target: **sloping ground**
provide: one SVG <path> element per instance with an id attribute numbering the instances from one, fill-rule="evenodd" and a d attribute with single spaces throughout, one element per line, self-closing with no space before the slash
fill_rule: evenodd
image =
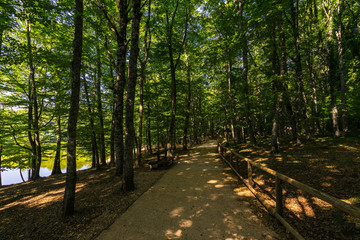
<path id="1" fill-rule="evenodd" d="M 182 157 L 178 163 L 171 169 L 150 189 L 145 193 L 123 214 L 119 217 L 111 227 L 103 232 L 97 239 L 101 240 L 126 239 L 151 239 L 224 239 L 279 239 L 277 235 L 264 225 L 262 221 L 251 211 L 248 200 L 252 198 L 249 192 L 243 188 L 234 188 L 238 181 L 225 171 L 224 166 L 217 154 L 215 141 L 211 141 L 191 150 L 187 156 Z"/>
<path id="2" fill-rule="evenodd" d="M 240 154 L 277 171 L 342 200 L 359 208 L 360 204 L 360 145 L 359 138 L 342 138 L 336 139 L 323 137 L 311 140 L 305 142 L 301 145 L 297 145 L 288 139 L 281 139 L 281 149 L 279 154 L 270 154 L 271 145 L 269 139 L 260 140 L 258 146 L 254 147 L 250 147 L 245 144 L 238 145 L 237 150 Z M 321 200 L 311 196 L 287 184 L 284 184 L 285 204 L 285 219 L 303 235 L 307 239 L 325 240 L 328 239 L 360 239 L 360 219 L 356 218 L 344 213 Z M 270 205 L 275 206 L 275 182 L 273 177 L 253 167 L 253 177 L 256 182 L 255 188 Z M 246 163 L 242 163 L 242 175 L 247 179 L 247 167 Z"/>
<path id="3" fill-rule="evenodd" d="M 167 170 L 163 170 L 149 171 L 149 169 L 136 169 L 135 174 L 136 190 L 126 195 L 122 195 L 119 190 L 121 181 L 118 177 L 114 177 L 114 168 L 106 168 L 99 170 L 86 170 L 78 172 L 77 190 L 75 207 L 76 213 L 64 222 L 61 217 L 62 202 L 64 191 L 65 175 L 45 178 L 37 181 L 2 187 L 0 189 L 0 239 L 8 240 L 17 239 L 36 240 L 41 239 L 48 240 L 65 239 L 63 240 L 72 239 L 86 240 L 95 238 L 102 230 L 106 228 L 134 202 L 138 197 L 152 186 Z"/>

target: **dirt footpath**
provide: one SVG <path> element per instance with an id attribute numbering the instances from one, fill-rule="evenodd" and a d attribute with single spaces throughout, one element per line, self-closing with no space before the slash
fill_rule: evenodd
<path id="1" fill-rule="evenodd" d="M 212 141 L 190 150 L 188 156 L 183 158 L 172 168 L 151 188 L 140 197 L 135 203 L 106 230 L 96 239 L 103 240 L 125 239 L 127 240 L 134 239 L 138 240 L 187 239 L 191 240 L 206 239 L 278 239 L 277 235 L 266 227 L 251 211 L 246 199 L 250 197 L 249 192 L 244 188 L 233 189 L 235 180 L 224 172 L 224 166 L 216 152 L 216 141 Z"/>

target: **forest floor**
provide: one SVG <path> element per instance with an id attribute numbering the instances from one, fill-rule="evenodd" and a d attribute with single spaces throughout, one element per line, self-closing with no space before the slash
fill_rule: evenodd
<path id="1" fill-rule="evenodd" d="M 281 139 L 281 146 L 279 154 L 271 154 L 270 139 L 260 139 L 257 146 L 251 147 L 245 144 L 239 144 L 235 147 L 240 154 L 279 172 L 346 202 L 360 208 L 360 138 L 350 138 L 352 137 L 335 139 L 326 137 L 305 141 L 301 145 L 297 145 L 289 139 Z M 287 184 L 284 184 L 285 198 L 285 219 L 293 226 L 307 239 L 360 239 L 360 219 L 348 215 L 317 198 L 309 196 L 298 189 Z M 253 167 L 253 174 L 257 191 L 265 198 L 270 205 L 275 206 L 275 179 L 266 173 Z M 242 175 L 247 178 L 246 168 L 246 163 L 244 162 Z"/>
<path id="2" fill-rule="evenodd" d="M 147 167 L 135 169 L 135 174 L 136 190 L 125 195 L 121 193 L 120 187 L 121 183 L 120 177 L 115 177 L 115 167 L 105 167 L 99 170 L 91 169 L 77 172 L 78 181 L 77 179 L 75 209 L 76 213 L 65 221 L 62 218 L 62 203 L 64 191 L 65 178 L 65 174 L 43 178 L 36 181 L 32 181 L 24 183 L 0 187 L 0 239 L 32 239 L 93 239 L 104 229 L 113 223 L 116 218 L 120 215 L 137 199 L 164 175 L 167 170 L 150 170 Z M 181 156 L 185 152 L 177 152 Z"/>

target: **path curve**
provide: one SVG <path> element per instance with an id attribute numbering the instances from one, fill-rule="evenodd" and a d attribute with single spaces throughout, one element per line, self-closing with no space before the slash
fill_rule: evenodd
<path id="1" fill-rule="evenodd" d="M 123 214 L 107 229 L 100 234 L 97 240 L 134 239 L 138 240 L 185 239 L 193 240 L 206 239 L 278 239 L 277 235 L 266 227 L 257 216 L 252 213 L 248 203 L 242 196 L 250 194 L 243 188 L 233 189 L 234 179 L 224 172 L 224 166 L 216 152 L 216 141 L 211 141 L 191 149 L 187 155 L 182 157 L 175 166 L 168 171 L 155 185 L 146 192 Z"/>

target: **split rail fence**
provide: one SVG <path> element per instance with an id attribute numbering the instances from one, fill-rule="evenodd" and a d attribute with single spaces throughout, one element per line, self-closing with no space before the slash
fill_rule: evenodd
<path id="1" fill-rule="evenodd" d="M 218 151 L 222 159 L 231 167 L 234 172 L 244 183 L 247 187 L 272 215 L 281 222 L 288 231 L 297 239 L 302 240 L 304 239 L 297 230 L 290 225 L 283 217 L 283 197 L 283 184 L 287 183 L 310 194 L 353 216 L 360 218 L 360 209 L 353 206 L 345 202 L 320 191 L 289 177 L 274 170 L 266 167 L 247 158 L 234 151 L 235 150 L 222 146 L 219 142 L 218 147 Z M 254 189 L 253 172 L 253 167 L 257 168 L 275 177 L 276 208 L 275 209 L 267 203 L 263 197 Z M 247 180 L 239 174 L 240 167 L 239 162 L 243 160 L 247 162 Z M 224 152 L 230 154 L 230 163 L 224 156 Z"/>

